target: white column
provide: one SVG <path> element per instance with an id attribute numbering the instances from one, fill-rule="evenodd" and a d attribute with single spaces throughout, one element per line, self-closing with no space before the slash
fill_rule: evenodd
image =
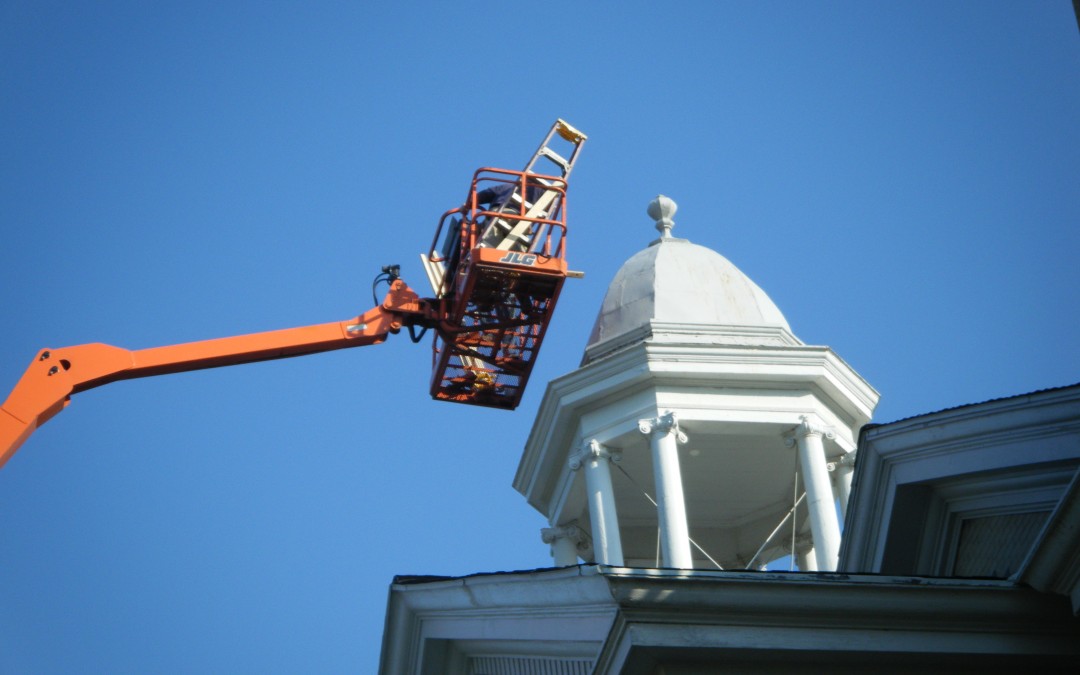
<path id="1" fill-rule="evenodd" d="M 542 540 L 550 546 L 551 553 L 556 567 L 563 567 L 576 565 L 578 560 L 578 552 L 580 545 L 584 540 L 584 533 L 577 527 L 573 525 L 569 525 L 541 529 Z"/>
<path id="2" fill-rule="evenodd" d="M 798 447 L 799 460 L 807 496 L 807 503 L 817 565 L 820 571 L 836 571 L 840 540 L 840 533 L 834 498 L 826 464 L 823 436 L 833 437 L 831 430 L 803 415 L 800 424 L 794 430 L 794 437 Z"/>
<path id="3" fill-rule="evenodd" d="M 828 471 L 832 473 L 836 482 L 837 497 L 839 501 L 842 517 L 846 520 L 848 502 L 850 494 L 856 453 L 852 451 L 847 453 L 827 464 Z"/>
<path id="4" fill-rule="evenodd" d="M 569 465 L 572 470 L 576 471 L 584 467 L 588 505 L 592 529 L 592 534 L 595 562 L 602 564 L 620 567 L 624 565 L 622 549 L 611 477 L 609 461 L 619 461 L 620 457 L 617 452 L 612 453 L 596 440 L 592 440 L 570 459 Z"/>
<path id="5" fill-rule="evenodd" d="M 688 529 L 684 493 L 677 447 L 678 442 L 686 443 L 686 435 L 679 430 L 677 418 L 673 412 L 666 412 L 655 419 L 639 420 L 639 430 L 650 438 L 656 489 L 662 560 L 665 567 L 681 569 L 692 569 L 693 565 Z"/>
<path id="6" fill-rule="evenodd" d="M 809 537 L 799 537 L 796 541 L 796 548 L 797 554 L 796 558 L 799 571 L 806 572 L 818 571 L 818 567 L 813 544 Z"/>

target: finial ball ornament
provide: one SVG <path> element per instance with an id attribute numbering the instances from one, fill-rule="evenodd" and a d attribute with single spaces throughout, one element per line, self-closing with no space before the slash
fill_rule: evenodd
<path id="1" fill-rule="evenodd" d="M 678 208 L 676 203 L 669 198 L 663 195 L 658 195 L 649 205 L 647 209 L 648 215 L 656 221 L 656 229 L 660 232 L 662 237 L 671 237 L 670 232 L 675 224 L 672 219 Z"/>

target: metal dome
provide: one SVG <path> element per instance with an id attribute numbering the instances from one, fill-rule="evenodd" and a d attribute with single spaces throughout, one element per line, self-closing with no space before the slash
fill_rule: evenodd
<path id="1" fill-rule="evenodd" d="M 697 326 L 714 328 L 724 326 L 781 328 L 790 335 L 790 328 L 784 316 L 764 291 L 728 260 L 713 250 L 669 235 L 674 224 L 671 218 L 677 208 L 674 202 L 662 195 L 650 204 L 649 215 L 656 220 L 661 237 L 630 258 L 617 273 L 610 285 L 588 342 L 588 347 L 618 339 L 655 324 L 675 324 L 688 327 Z M 763 344 L 773 342 L 763 336 Z"/>

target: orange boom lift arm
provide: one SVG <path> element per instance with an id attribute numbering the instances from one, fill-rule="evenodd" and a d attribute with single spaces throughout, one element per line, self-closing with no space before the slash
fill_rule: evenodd
<path id="1" fill-rule="evenodd" d="M 380 305 L 351 320 L 139 350 L 130 350 L 99 343 L 41 350 L 0 409 L 0 467 L 4 464 L 33 432 L 69 404 L 71 395 L 116 381 L 291 357 L 382 343 L 388 336 L 406 326 L 433 327 L 438 325 L 438 305 L 421 298 L 401 280 L 394 279 L 388 294 Z"/>
<path id="2" fill-rule="evenodd" d="M 465 205 L 448 211 L 440 222 L 431 249 L 420 256 L 436 297 L 422 298 L 398 278 L 398 266 L 385 267 L 376 281 L 389 280 L 391 289 L 380 305 L 351 320 L 135 351 L 98 343 L 40 351 L 0 409 L 0 467 L 10 458 L 31 433 L 63 409 L 73 394 L 116 381 L 290 357 L 381 343 L 405 326 L 415 342 L 419 339 L 413 329 L 434 329 L 433 368 L 430 392 L 434 399 L 513 410 L 519 403 L 566 277 L 579 274 L 567 271 L 565 207 L 567 180 L 586 137 L 563 120 L 557 120 L 524 170 L 480 169 L 473 177 Z M 548 174 L 537 171 L 539 163 L 549 168 Z"/>

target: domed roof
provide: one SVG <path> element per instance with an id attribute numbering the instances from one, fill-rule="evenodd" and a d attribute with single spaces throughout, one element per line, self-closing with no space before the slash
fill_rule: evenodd
<path id="1" fill-rule="evenodd" d="M 739 344 L 777 344 L 777 334 L 784 343 L 798 343 L 782 313 L 761 289 L 727 259 L 710 249 L 669 235 L 677 205 L 666 197 L 660 196 L 650 204 L 649 215 L 656 219 L 662 237 L 630 258 L 616 274 L 608 289 L 588 343 L 586 361 L 590 360 L 593 345 L 603 342 L 616 349 L 622 344 L 617 338 L 657 324 L 678 324 L 682 329 L 698 327 L 714 335 L 718 327 L 743 328 L 770 328 L 775 330 L 756 331 L 739 330 Z"/>

